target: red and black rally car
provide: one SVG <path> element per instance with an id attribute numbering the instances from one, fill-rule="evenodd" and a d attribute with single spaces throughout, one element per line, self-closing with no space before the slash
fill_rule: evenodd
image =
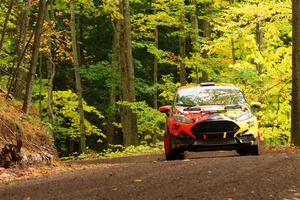
<path id="1" fill-rule="evenodd" d="M 236 150 L 241 155 L 259 155 L 260 151 L 260 138 L 257 120 L 253 114 L 253 110 L 260 107 L 260 103 L 253 101 L 249 107 L 240 89 L 232 85 L 217 85 L 213 83 L 202 83 L 201 85 L 193 86 L 184 86 L 179 88 L 176 93 L 174 101 L 172 106 L 165 106 L 159 107 L 160 111 L 167 114 L 167 119 L 166 132 L 164 142 L 165 154 L 167 160 L 183 158 L 185 150 L 186 151 L 230 150 Z"/>

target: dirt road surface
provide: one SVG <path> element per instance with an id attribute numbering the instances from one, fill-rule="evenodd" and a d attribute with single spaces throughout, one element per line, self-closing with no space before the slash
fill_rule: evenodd
<path id="1" fill-rule="evenodd" d="M 282 153 L 266 152 L 262 155 L 257 157 L 253 156 L 239 156 L 234 152 L 206 152 L 202 153 L 188 153 L 185 160 L 165 161 L 163 155 L 148 155 L 86 161 L 74 161 L 66 164 L 79 165 L 95 164 L 99 167 L 73 171 L 69 171 L 58 174 L 7 183 L 0 183 L 0 200 L 13 199 L 27 200 L 32 199 L 42 200 L 51 199 L 123 199 L 200 199 L 225 200 L 268 199 L 295 200 L 300 199 L 300 155 L 292 153 Z"/>

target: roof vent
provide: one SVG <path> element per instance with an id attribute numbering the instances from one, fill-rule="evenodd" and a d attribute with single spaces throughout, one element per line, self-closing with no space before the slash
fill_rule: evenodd
<path id="1" fill-rule="evenodd" d="M 213 82 L 205 82 L 200 84 L 202 86 L 215 86 L 215 83 Z"/>

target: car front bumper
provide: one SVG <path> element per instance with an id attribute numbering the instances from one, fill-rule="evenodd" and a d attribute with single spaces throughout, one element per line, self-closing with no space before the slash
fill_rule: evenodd
<path id="1" fill-rule="evenodd" d="M 185 151 L 196 151 L 194 152 L 201 151 L 222 150 L 237 150 L 249 147 L 250 146 L 259 144 L 258 143 L 258 137 L 255 138 L 253 135 L 244 135 L 242 136 L 236 136 L 235 138 L 231 138 L 212 140 L 199 140 L 191 139 L 179 138 L 175 136 L 171 136 L 171 149 L 179 149 Z"/>

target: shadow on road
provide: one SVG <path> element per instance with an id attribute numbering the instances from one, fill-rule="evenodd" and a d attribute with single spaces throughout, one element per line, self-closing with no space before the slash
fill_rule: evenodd
<path id="1" fill-rule="evenodd" d="M 162 162 L 166 161 L 164 155 L 162 154 L 150 154 L 148 155 L 141 155 L 129 156 L 113 158 L 104 158 L 92 160 L 77 160 L 65 161 L 64 163 L 68 165 L 76 165 L 97 164 L 133 164 L 137 163 L 158 162 Z M 191 159 L 189 160 L 208 158 L 220 158 L 231 157 L 235 157 L 240 156 L 234 151 L 211 151 L 207 152 L 186 152 L 185 155 L 185 159 Z"/>
<path id="2" fill-rule="evenodd" d="M 206 152 L 186 152 L 185 157 L 185 159 L 193 159 L 210 158 L 216 158 L 233 157 L 237 157 L 240 155 L 235 152 L 237 151 L 208 151 Z"/>

